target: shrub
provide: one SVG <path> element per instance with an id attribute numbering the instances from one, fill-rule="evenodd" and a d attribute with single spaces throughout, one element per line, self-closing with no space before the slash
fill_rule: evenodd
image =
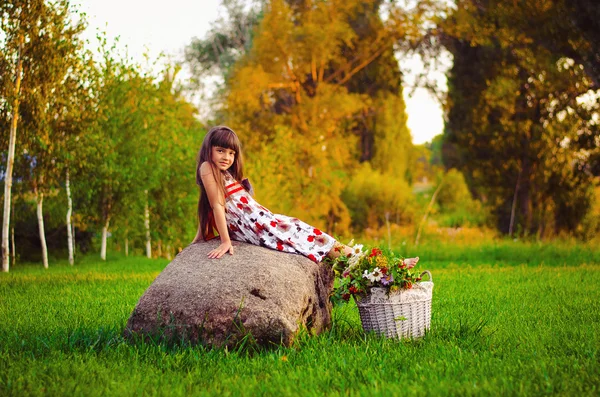
<path id="1" fill-rule="evenodd" d="M 368 227 L 377 228 L 386 223 L 386 212 L 390 222 L 398 224 L 410 222 L 414 219 L 415 211 L 415 200 L 410 186 L 405 180 L 373 170 L 369 163 L 364 162 L 359 168 L 342 195 L 343 200 L 351 214 L 351 225 L 354 230 L 363 230 Z"/>
<path id="2" fill-rule="evenodd" d="M 458 210 L 460 208 L 470 208 L 474 200 L 473 200 L 470 192 L 462 173 L 453 168 L 448 170 L 444 178 L 444 184 L 438 194 L 437 198 L 437 202 L 442 212 L 449 212 Z"/>
<path id="3" fill-rule="evenodd" d="M 584 217 L 582 221 L 578 226 L 576 232 L 577 236 L 585 241 L 589 241 L 596 237 L 600 235 L 600 186 L 596 186 L 594 190 L 594 197 L 591 208 Z"/>
<path id="4" fill-rule="evenodd" d="M 444 184 L 438 193 L 437 202 L 439 209 L 439 214 L 437 217 L 438 225 L 446 227 L 479 226 L 484 226 L 488 224 L 490 218 L 487 210 L 480 201 L 473 199 L 462 173 L 455 169 L 450 169 L 444 178 Z"/>

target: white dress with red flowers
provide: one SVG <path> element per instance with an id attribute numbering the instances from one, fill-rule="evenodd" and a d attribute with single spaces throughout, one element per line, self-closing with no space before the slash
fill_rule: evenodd
<path id="1" fill-rule="evenodd" d="M 303 255 L 316 262 L 320 262 L 333 247 L 336 241 L 333 237 L 313 227 L 298 219 L 283 215 L 274 214 L 254 200 L 252 196 L 233 178 L 229 172 L 224 172 L 224 184 L 226 196 L 225 205 L 226 219 L 231 239 L 290 253 L 295 253 Z"/>

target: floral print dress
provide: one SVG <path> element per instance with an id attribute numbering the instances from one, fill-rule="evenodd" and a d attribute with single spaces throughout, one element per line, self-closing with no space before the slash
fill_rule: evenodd
<path id="1" fill-rule="evenodd" d="M 229 172 L 225 171 L 223 179 L 226 197 L 225 204 L 226 219 L 231 239 L 290 253 L 295 253 L 303 255 L 315 262 L 320 262 L 333 247 L 336 241 L 333 237 L 317 229 L 298 219 L 283 215 L 274 214 L 254 200 L 252 196 L 244 189 L 240 183 L 233 178 Z"/>

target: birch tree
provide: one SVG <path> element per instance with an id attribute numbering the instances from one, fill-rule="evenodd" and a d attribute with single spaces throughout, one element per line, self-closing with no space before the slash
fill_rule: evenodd
<path id="1" fill-rule="evenodd" d="M 174 82 L 178 68 L 167 68 L 157 86 L 154 95 L 155 101 L 152 132 L 154 140 L 159 143 L 151 154 L 151 167 L 159 172 L 152 177 L 149 187 L 149 203 L 153 236 L 156 241 L 157 255 L 169 258 L 173 249 L 183 247 L 189 243 L 197 227 L 196 218 L 189 216 L 197 204 L 197 191 L 195 186 L 181 182 L 193 180 L 195 173 L 194 159 L 203 136 L 200 124 L 195 117 L 196 109 L 184 99 Z"/>
<path id="2" fill-rule="evenodd" d="M 3 100 L 5 106 L 11 101 L 10 112 L 12 119 L 7 161 L 3 226 L 3 270 L 8 272 L 8 229 L 10 221 L 10 202 L 17 127 L 20 119 L 26 133 L 21 142 L 28 153 L 29 163 L 33 172 L 30 176 L 31 185 L 36 197 L 38 219 L 44 266 L 47 267 L 47 251 L 45 244 L 43 221 L 43 197 L 55 180 L 54 172 L 58 167 L 54 144 L 56 142 L 51 122 L 56 115 L 54 105 L 57 93 L 67 73 L 74 55 L 80 44 L 77 40 L 77 36 L 83 29 L 83 19 L 73 24 L 70 19 L 72 11 L 67 0 L 52 2 L 40 0 L 7 0 L 0 5 L 0 15 L 2 19 L 2 31 L 5 36 L 2 67 L 7 74 L 15 76 L 9 101 Z M 11 83 L 8 79 L 2 79 L 4 93 Z"/>
<path id="3" fill-rule="evenodd" d="M 45 234 L 43 208 L 44 197 L 52 190 L 59 188 L 61 180 L 61 172 L 64 167 L 63 149 L 66 136 L 65 121 L 69 119 L 72 105 L 69 101 L 71 94 L 64 88 L 73 86 L 66 83 L 79 77 L 72 75 L 77 68 L 82 43 L 77 36 L 84 30 L 84 22 L 81 18 L 75 23 L 71 19 L 74 12 L 67 1 L 53 3 L 45 3 L 45 8 L 32 32 L 35 38 L 26 59 L 26 80 L 24 84 L 29 92 L 23 102 L 23 117 L 29 131 L 29 138 L 24 143 L 29 153 L 31 176 L 31 183 L 36 199 L 36 205 L 41 248 L 44 267 L 48 268 L 48 257 Z"/>
<path id="4" fill-rule="evenodd" d="M 108 239 L 111 223 L 118 226 L 121 219 L 143 213 L 133 209 L 143 207 L 143 193 L 145 186 L 146 174 L 151 172 L 146 167 L 148 160 L 148 146 L 154 143 L 146 141 L 145 129 L 146 119 L 151 103 L 151 77 L 142 75 L 140 68 L 125 61 L 112 49 L 103 47 L 103 60 L 97 64 L 96 91 L 98 96 L 95 121 L 83 143 L 94 150 L 87 150 L 91 157 L 89 163 L 94 169 L 85 170 L 84 174 L 93 172 L 95 178 L 85 183 L 93 194 L 90 200 L 96 209 L 97 219 L 101 226 L 101 244 L 100 253 L 101 259 L 105 260 L 108 247 Z"/>
<path id="5" fill-rule="evenodd" d="M 92 81 L 94 77 L 93 62 L 92 55 L 87 51 L 80 51 L 77 57 L 72 58 L 70 72 L 66 77 L 57 96 L 61 100 L 56 103 L 53 127 L 56 133 L 60 147 L 61 170 L 60 179 L 64 178 L 65 193 L 67 197 L 67 207 L 65 213 L 65 221 L 67 229 L 67 237 L 68 259 L 70 264 L 74 265 L 75 247 L 75 226 L 73 222 L 73 204 L 72 183 L 82 183 L 86 180 L 72 179 L 72 169 L 77 175 L 77 170 L 82 168 L 86 158 L 85 152 L 89 149 L 81 144 L 81 139 L 89 130 L 96 116 L 94 111 L 95 101 Z"/>
<path id="6" fill-rule="evenodd" d="M 36 18 L 31 15 L 27 5 L 20 2 L 9 2 L 0 3 L 0 30 L 4 35 L 4 42 L 1 46 L 3 50 L 0 56 L 1 68 L 0 78 L 2 93 L 0 97 L 2 107 L 9 108 L 9 114 L 11 119 L 7 155 L 7 163 L 5 177 L 2 235 L 2 272 L 8 272 L 10 251 L 9 246 L 9 236 L 11 201 L 11 193 L 16 140 L 21 92 L 21 84 L 23 72 L 23 64 L 25 37 L 28 33 L 28 25 Z M 12 80 L 14 75 L 14 83 Z"/>

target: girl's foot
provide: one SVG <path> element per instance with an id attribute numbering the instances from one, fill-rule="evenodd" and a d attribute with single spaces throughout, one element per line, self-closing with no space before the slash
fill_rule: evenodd
<path id="1" fill-rule="evenodd" d="M 336 241 L 333 247 L 327 255 L 327 257 L 333 259 L 337 258 L 342 255 L 348 256 L 352 254 L 353 251 L 352 248 Z"/>

